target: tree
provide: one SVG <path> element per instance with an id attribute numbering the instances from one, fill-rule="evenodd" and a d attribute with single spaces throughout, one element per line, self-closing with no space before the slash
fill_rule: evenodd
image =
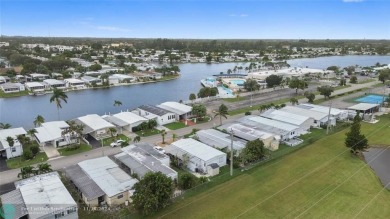
<path id="1" fill-rule="evenodd" d="M 346 79 L 345 78 L 341 78 L 339 84 L 341 86 L 345 86 L 346 84 Z"/>
<path id="2" fill-rule="evenodd" d="M 321 86 L 316 89 L 320 92 L 321 96 L 322 95 L 326 98 L 330 98 L 331 94 L 334 90 L 334 88 L 328 85 L 324 85 L 326 86 Z"/>
<path id="3" fill-rule="evenodd" d="M 309 103 L 313 103 L 315 98 L 315 94 L 312 92 L 308 92 L 308 91 L 304 93 L 304 95 L 308 100 Z"/>
<path id="4" fill-rule="evenodd" d="M 290 99 L 290 103 L 293 105 L 295 105 L 299 103 L 298 99 L 297 99 L 293 97 L 293 98 Z"/>
<path id="5" fill-rule="evenodd" d="M 177 137 L 177 134 L 173 133 L 172 134 L 172 142 L 174 142 Z"/>
<path id="6" fill-rule="evenodd" d="M 247 143 L 244 149 L 241 150 L 240 157 L 241 159 L 244 164 L 247 163 L 251 162 L 256 161 L 264 157 L 266 153 L 266 151 L 264 147 L 264 143 L 259 139 L 258 139 L 251 141 L 247 142 Z"/>
<path id="7" fill-rule="evenodd" d="M 0 129 L 8 129 L 12 127 L 9 123 L 0 123 Z"/>
<path id="8" fill-rule="evenodd" d="M 197 179 L 193 174 L 186 172 L 185 172 L 179 176 L 178 183 L 179 188 L 185 190 L 189 189 L 195 186 L 196 184 Z"/>
<path id="9" fill-rule="evenodd" d="M 165 144 L 165 136 L 167 133 L 165 130 L 165 129 L 161 131 L 162 141 L 163 144 Z"/>
<path id="10" fill-rule="evenodd" d="M 88 68 L 92 71 L 97 71 L 102 69 L 102 66 L 99 64 L 96 63 L 92 65 Z"/>
<path id="11" fill-rule="evenodd" d="M 114 100 L 114 102 L 113 106 L 121 106 L 122 104 L 122 102 L 118 100 Z"/>
<path id="12" fill-rule="evenodd" d="M 216 112 L 214 117 L 215 117 L 219 116 L 220 120 L 220 125 L 222 125 L 222 118 L 223 116 L 226 120 L 227 119 L 228 111 L 228 107 L 226 105 L 222 104 L 219 107 L 217 112 Z"/>
<path id="13" fill-rule="evenodd" d="M 244 82 L 244 87 L 247 91 L 251 91 L 258 90 L 260 89 L 260 85 L 258 84 L 256 80 L 252 79 L 247 79 L 245 83 Z"/>
<path id="14" fill-rule="evenodd" d="M 136 143 L 141 141 L 141 137 L 137 135 L 137 136 L 134 137 L 133 142 Z"/>
<path id="15" fill-rule="evenodd" d="M 9 135 L 6 139 L 7 142 L 10 148 L 10 151 L 13 158 L 12 147 L 13 147 L 15 142 L 14 140 L 15 139 L 10 136 Z"/>
<path id="16" fill-rule="evenodd" d="M 149 172 L 138 182 L 134 186 L 134 193 L 132 198 L 135 208 L 142 211 L 144 215 L 148 215 L 154 212 L 156 212 L 166 207 L 170 204 L 171 200 L 174 190 L 172 181 L 169 177 L 165 175 L 160 172 L 153 173 Z"/>
<path id="17" fill-rule="evenodd" d="M 264 111 L 265 110 L 267 110 L 267 106 L 265 105 L 261 105 L 258 110 L 259 110 L 260 113 Z"/>
<path id="18" fill-rule="evenodd" d="M 60 120 L 60 118 L 59 109 L 63 107 L 62 106 L 61 102 L 64 101 L 66 104 L 68 96 L 63 92 L 65 91 L 55 88 L 53 90 L 53 93 L 50 99 L 50 103 L 55 102 L 57 108 L 58 114 L 58 120 Z"/>
<path id="19" fill-rule="evenodd" d="M 294 78 L 290 80 L 289 84 L 289 88 L 294 89 L 295 89 L 297 94 L 298 90 L 299 89 L 303 90 L 308 87 L 307 82 L 303 80 L 301 80 L 297 78 Z"/>
<path id="20" fill-rule="evenodd" d="M 26 166 L 21 168 L 21 172 L 19 173 L 17 177 L 19 178 L 21 177 L 23 179 L 28 178 L 32 175 L 34 171 L 34 167 L 33 167 L 29 165 L 30 166 Z"/>
<path id="21" fill-rule="evenodd" d="M 149 119 L 147 123 L 148 125 L 148 129 L 152 129 L 156 127 L 158 124 L 156 120 L 152 119 L 150 121 Z"/>
<path id="22" fill-rule="evenodd" d="M 206 111 L 207 111 L 205 106 L 201 104 L 195 104 L 197 105 L 193 105 L 192 110 L 192 114 L 196 116 L 197 118 L 201 118 L 205 116 L 206 116 Z"/>
<path id="23" fill-rule="evenodd" d="M 380 71 L 378 78 L 381 82 L 382 80 L 382 83 L 384 83 L 388 80 L 390 79 L 390 69 L 384 69 Z"/>
<path id="24" fill-rule="evenodd" d="M 196 99 L 196 95 L 193 93 L 192 92 L 189 96 L 189 100 L 193 101 L 194 100 Z"/>
<path id="25" fill-rule="evenodd" d="M 117 132 L 116 128 L 112 127 L 110 127 L 109 130 L 111 137 L 112 138 L 113 138 L 115 133 Z"/>
<path id="26" fill-rule="evenodd" d="M 41 124 L 45 122 L 45 119 L 40 115 L 39 115 L 35 118 L 34 122 L 33 122 L 35 127 L 40 126 L 41 126 Z"/>
<path id="27" fill-rule="evenodd" d="M 339 67 L 337 66 L 331 66 L 326 69 L 329 70 L 336 72 L 334 73 L 339 73 Z"/>
<path id="28" fill-rule="evenodd" d="M 356 84 L 357 82 L 357 77 L 355 76 L 351 76 L 350 81 L 350 83 Z"/>
<path id="29" fill-rule="evenodd" d="M 276 86 L 279 86 L 281 83 L 283 79 L 281 76 L 273 75 L 271 75 L 267 77 L 266 80 L 267 86 L 268 88 L 272 88 Z"/>
<path id="30" fill-rule="evenodd" d="M 47 163 L 42 163 L 38 165 L 38 173 L 41 174 L 50 172 L 54 171 L 51 169 L 51 165 Z"/>
<path id="31" fill-rule="evenodd" d="M 38 155 L 38 153 L 40 149 L 39 150 L 39 146 L 36 145 L 32 145 L 30 148 L 30 150 L 34 157 L 37 153 Z"/>
<path id="32" fill-rule="evenodd" d="M 360 153 L 365 149 L 368 147 L 368 141 L 365 135 L 361 134 L 360 128 L 361 126 L 360 124 L 361 120 L 359 113 L 358 112 L 356 116 L 355 116 L 349 132 L 346 133 L 346 137 L 345 142 L 346 147 L 350 148 L 351 153 L 354 154 Z"/>

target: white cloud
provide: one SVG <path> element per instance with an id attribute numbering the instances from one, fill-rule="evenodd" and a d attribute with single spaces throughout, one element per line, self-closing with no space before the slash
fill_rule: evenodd
<path id="1" fill-rule="evenodd" d="M 250 15 L 246 14 L 241 14 L 240 17 L 248 17 Z"/>
<path id="2" fill-rule="evenodd" d="M 342 0 L 343 2 L 348 3 L 358 2 L 362 2 L 365 0 Z"/>

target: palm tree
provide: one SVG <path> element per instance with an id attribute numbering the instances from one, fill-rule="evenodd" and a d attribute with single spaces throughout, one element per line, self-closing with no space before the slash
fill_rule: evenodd
<path id="1" fill-rule="evenodd" d="M 214 118 L 218 116 L 220 117 L 220 125 L 222 125 L 222 118 L 223 116 L 226 120 L 227 119 L 228 111 L 228 109 L 226 105 L 222 104 L 221 104 L 219 108 L 218 107 L 218 111 L 215 114 Z"/>
<path id="2" fill-rule="evenodd" d="M 26 166 L 21 168 L 21 172 L 19 173 L 17 177 L 19 178 L 22 177 L 22 179 L 28 178 L 32 175 L 34 171 L 34 167 L 33 167 L 29 165 L 30 166 Z"/>
<path id="3" fill-rule="evenodd" d="M 167 134 L 165 130 L 162 130 L 161 133 L 162 139 L 162 143 L 165 144 L 165 135 Z"/>
<path id="4" fill-rule="evenodd" d="M 33 122 L 35 127 L 40 126 L 41 126 L 41 124 L 45 122 L 45 119 L 40 115 L 39 115 L 35 118 L 34 122 Z"/>
<path id="5" fill-rule="evenodd" d="M 110 127 L 109 130 L 110 133 L 112 138 L 114 137 L 114 133 L 118 132 L 117 131 L 114 127 Z"/>
<path id="6" fill-rule="evenodd" d="M 136 143 L 141 141 L 141 137 L 137 135 L 138 136 L 134 137 L 133 142 Z"/>
<path id="7" fill-rule="evenodd" d="M 53 89 L 53 93 L 50 99 L 50 103 L 55 101 L 58 113 L 58 120 L 60 120 L 60 118 L 59 109 L 62 108 L 61 102 L 64 101 L 66 104 L 68 96 L 63 92 L 65 91 L 55 88 Z"/>
<path id="8" fill-rule="evenodd" d="M 121 106 L 122 104 L 122 102 L 118 100 L 114 100 L 114 104 L 112 105 L 117 106 Z"/>
<path id="9" fill-rule="evenodd" d="M 9 123 L 0 123 L 0 129 L 8 129 L 12 127 Z"/>
<path id="10" fill-rule="evenodd" d="M 10 151 L 13 158 L 12 147 L 13 147 L 15 142 L 13 138 L 9 136 L 6 138 L 7 143 L 8 142 L 10 149 Z"/>
<path id="11" fill-rule="evenodd" d="M 299 103 L 298 99 L 294 98 L 291 98 L 290 101 L 291 104 L 294 105 Z"/>
<path id="12" fill-rule="evenodd" d="M 172 142 L 174 142 L 177 137 L 178 136 L 174 133 L 172 133 Z"/>
<path id="13" fill-rule="evenodd" d="M 50 172 L 54 171 L 51 169 L 51 165 L 47 163 L 42 163 L 38 165 L 38 173 L 41 174 Z"/>
<path id="14" fill-rule="evenodd" d="M 31 136 L 34 136 L 35 133 L 37 133 L 37 130 L 35 129 L 31 129 L 26 132 Z"/>

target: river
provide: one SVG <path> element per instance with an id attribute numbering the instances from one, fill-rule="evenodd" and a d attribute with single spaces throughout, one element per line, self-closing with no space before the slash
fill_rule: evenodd
<path id="1" fill-rule="evenodd" d="M 181 77 L 175 80 L 163 82 L 125 86 L 113 87 L 106 89 L 84 90 L 80 91 L 68 92 L 68 104 L 63 103 L 60 112 L 60 119 L 66 120 L 89 114 L 95 113 L 101 115 L 111 113 L 116 113 L 128 109 L 133 109 L 143 104 L 150 104 L 154 105 L 166 101 L 172 101 L 187 100 L 190 93 L 197 93 L 201 87 L 200 80 L 206 77 L 224 72 L 237 66 L 246 66 L 250 63 L 227 63 L 215 64 L 197 63 L 195 64 L 189 63 L 179 65 L 181 72 Z M 57 109 L 54 103 L 49 103 L 50 94 L 41 96 L 26 96 L 14 98 L 4 98 L 0 99 L 0 122 L 11 124 L 14 128 L 22 126 L 27 129 L 32 128 L 34 119 L 38 115 L 42 115 L 47 121 L 58 120 Z M 289 60 L 288 63 L 293 66 L 305 66 L 322 69 L 332 65 L 336 65 L 343 67 L 352 65 L 371 66 L 378 62 L 385 64 L 390 63 L 390 56 L 339 56 L 335 57 L 323 57 L 308 59 L 299 59 Z M 124 105 L 117 107 L 113 106 L 114 100 L 120 100 Z"/>

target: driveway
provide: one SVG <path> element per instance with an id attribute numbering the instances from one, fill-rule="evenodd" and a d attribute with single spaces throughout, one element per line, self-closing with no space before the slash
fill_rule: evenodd
<path id="1" fill-rule="evenodd" d="M 100 141 L 96 140 L 95 138 L 88 134 L 86 138 L 86 139 L 92 147 L 93 149 L 100 148 L 102 146 Z"/>
<path id="2" fill-rule="evenodd" d="M 6 160 L 5 158 L 0 156 L 0 172 L 2 172 L 10 169 L 7 167 Z"/>
<path id="3" fill-rule="evenodd" d="M 7 183 L 7 184 L 0 185 L 0 195 L 2 195 L 16 189 L 14 184 L 12 181 L 11 183 Z"/>
<path id="4" fill-rule="evenodd" d="M 44 146 L 43 149 L 49 159 L 57 157 L 61 156 L 60 155 L 57 149 L 51 145 L 46 145 L 48 146 Z"/>

